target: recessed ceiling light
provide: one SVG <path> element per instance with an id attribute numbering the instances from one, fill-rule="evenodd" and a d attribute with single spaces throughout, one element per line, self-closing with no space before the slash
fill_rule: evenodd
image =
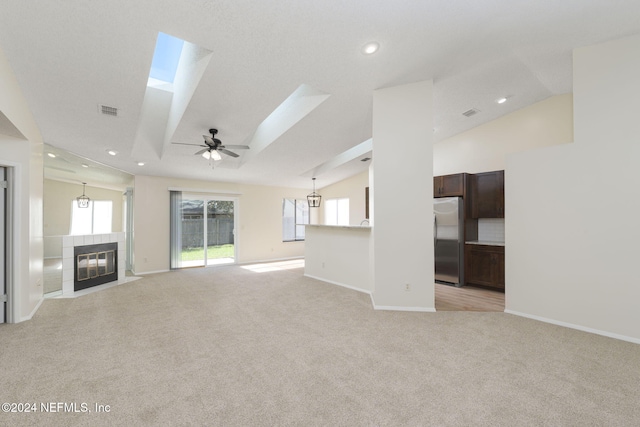
<path id="1" fill-rule="evenodd" d="M 51 153 L 47 153 L 48 156 L 52 158 L 55 158 L 56 156 L 55 154 Z"/>
<path id="2" fill-rule="evenodd" d="M 378 42 L 371 42 L 367 44 L 362 48 L 362 52 L 365 54 L 369 55 L 374 53 L 378 50 L 380 46 Z"/>
<path id="3" fill-rule="evenodd" d="M 90 165 L 85 165 L 83 162 L 82 167 L 84 168 L 88 168 L 89 166 Z"/>
<path id="4" fill-rule="evenodd" d="M 107 150 L 108 154 L 112 155 L 113 156 L 117 155 L 117 151 L 110 149 L 111 150 Z"/>
<path id="5" fill-rule="evenodd" d="M 505 97 L 503 97 L 498 99 L 495 101 L 499 104 L 502 104 L 506 102 L 507 100 L 507 98 Z"/>
<path id="6" fill-rule="evenodd" d="M 143 162 L 138 162 L 137 165 L 139 166 L 143 166 L 146 164 Z"/>

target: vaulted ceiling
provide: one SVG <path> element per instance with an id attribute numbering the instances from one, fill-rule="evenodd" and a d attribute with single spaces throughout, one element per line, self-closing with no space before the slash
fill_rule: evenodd
<path id="1" fill-rule="evenodd" d="M 572 49 L 640 32 L 640 3 L 636 0 L 541 0 L 521 2 L 510 0 L 468 0 L 462 1 L 408 0 L 397 2 L 378 0 L 289 0 L 267 1 L 227 0 L 45 1 L 1 0 L 0 41 L 47 145 L 129 173 L 307 188 L 315 175 L 320 188 L 367 169 L 368 163 L 359 161 L 371 154 L 372 94 L 375 89 L 430 79 L 434 81 L 434 137 L 436 142 L 551 96 L 572 91 Z M 172 92 L 146 87 L 159 31 L 186 41 L 181 68 Z M 223 144 L 249 144 L 237 159 L 226 156 L 213 164 L 194 153 L 200 149 L 171 142 L 201 144 L 209 128 L 216 128 Z M 375 54 L 364 55 L 361 48 L 372 40 L 381 46 Z M 101 105 L 117 108 L 118 117 L 102 114 Z M 480 111 L 470 117 L 461 114 L 471 109 Z M 502 104 L 494 102 L 503 96 L 508 100 Z M 67 160 L 67 169 L 77 166 Z"/>

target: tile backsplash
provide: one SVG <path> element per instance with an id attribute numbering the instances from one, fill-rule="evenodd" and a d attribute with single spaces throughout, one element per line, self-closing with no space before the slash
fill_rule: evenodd
<path id="1" fill-rule="evenodd" d="M 504 218 L 479 218 L 478 221 L 478 240 L 480 241 L 503 242 L 505 241 Z"/>

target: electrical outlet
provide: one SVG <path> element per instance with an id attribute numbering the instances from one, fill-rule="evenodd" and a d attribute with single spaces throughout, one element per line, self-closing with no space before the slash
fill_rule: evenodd
<path id="1" fill-rule="evenodd" d="M 146 257 L 144 257 L 144 262 L 147 263 L 148 262 L 148 258 Z"/>
<path id="2" fill-rule="evenodd" d="M 322 262 L 322 267 L 324 270 L 325 266 L 325 262 Z"/>
<path id="3" fill-rule="evenodd" d="M 406 283 L 408 284 L 405 284 L 405 291 L 409 291 L 411 290 L 410 288 L 410 284 Z"/>

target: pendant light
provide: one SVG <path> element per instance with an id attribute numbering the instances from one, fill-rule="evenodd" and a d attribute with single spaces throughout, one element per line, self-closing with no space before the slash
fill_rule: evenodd
<path id="1" fill-rule="evenodd" d="M 320 206 L 321 200 L 321 196 L 315 192 L 315 183 L 316 177 L 312 178 L 313 182 L 313 191 L 311 194 L 307 195 L 308 204 L 310 208 L 316 208 Z"/>
<path id="2" fill-rule="evenodd" d="M 77 202 L 78 208 L 88 208 L 89 206 L 90 199 L 85 194 L 85 187 L 86 183 L 84 181 L 83 184 L 83 193 L 81 196 L 77 197 Z"/>

